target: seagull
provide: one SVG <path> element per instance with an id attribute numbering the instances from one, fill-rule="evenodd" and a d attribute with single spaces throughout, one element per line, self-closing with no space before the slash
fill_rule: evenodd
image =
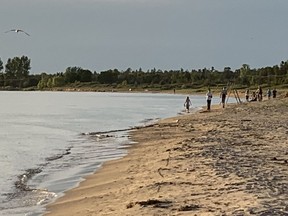
<path id="1" fill-rule="evenodd" d="M 4 33 L 12 32 L 10 31 L 15 32 L 17 33 L 22 32 L 29 36 L 31 35 L 26 32 L 20 29 L 13 29 L 8 31 L 7 31 Z"/>

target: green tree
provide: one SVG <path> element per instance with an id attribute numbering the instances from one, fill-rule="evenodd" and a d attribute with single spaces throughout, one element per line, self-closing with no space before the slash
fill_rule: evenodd
<path id="1" fill-rule="evenodd" d="M 60 87 L 65 85 L 65 80 L 63 76 L 54 76 L 52 79 L 52 87 Z"/>
<path id="2" fill-rule="evenodd" d="M 47 86 L 48 88 L 52 88 L 53 86 L 53 78 L 49 78 L 47 82 Z"/>
<path id="3" fill-rule="evenodd" d="M 3 63 L 0 57 L 0 85 L 1 87 L 4 86 L 4 75 L 2 71 L 4 67 L 3 68 Z"/>
<path id="4" fill-rule="evenodd" d="M 91 71 L 83 69 L 80 67 L 68 67 L 65 72 L 64 75 L 64 79 L 66 83 L 73 83 L 77 81 L 82 82 L 91 82 L 93 78 L 93 75 Z"/>
<path id="5" fill-rule="evenodd" d="M 0 57 L 0 71 L 1 73 L 4 67 L 3 66 L 3 62 Z"/>
<path id="6" fill-rule="evenodd" d="M 242 86 L 243 85 L 245 85 L 249 86 L 250 84 L 249 78 L 250 72 L 250 66 L 247 64 L 243 64 L 241 68 L 240 69 L 240 77 L 239 77 L 241 81 Z"/>
<path id="7" fill-rule="evenodd" d="M 117 69 L 113 69 L 115 70 L 110 70 L 103 72 L 102 71 L 98 77 L 98 81 L 103 84 L 110 84 L 117 83 L 118 79 L 118 77 L 120 73 Z M 135 80 L 134 81 L 135 83 Z"/>
<path id="8" fill-rule="evenodd" d="M 80 80 L 79 75 L 79 68 L 77 67 L 68 67 L 65 72 L 64 74 L 64 78 L 66 83 L 73 83 Z"/>
<path id="9" fill-rule="evenodd" d="M 20 88 L 27 77 L 28 79 L 29 73 L 30 68 L 31 70 L 30 63 L 30 59 L 26 56 L 22 56 L 21 58 L 17 57 L 15 57 L 12 59 L 8 58 L 7 63 L 5 66 L 5 79 L 7 79 L 8 83 L 14 87 L 15 87 L 18 85 Z"/>
<path id="10" fill-rule="evenodd" d="M 83 82 L 91 82 L 92 80 L 92 72 L 89 70 L 85 70 L 81 69 L 78 71 L 80 80 L 78 81 Z"/>
<path id="11" fill-rule="evenodd" d="M 223 73 L 223 79 L 225 80 L 222 80 L 228 82 L 231 81 L 234 77 L 232 76 L 234 76 L 233 72 L 232 72 L 230 67 L 225 67 Z"/>
<path id="12" fill-rule="evenodd" d="M 46 88 L 49 86 L 47 85 L 49 78 L 52 76 L 50 75 L 45 74 L 47 73 L 42 73 L 41 76 L 41 80 L 38 82 L 37 87 L 37 88 L 41 90 Z"/>
<path id="13" fill-rule="evenodd" d="M 41 90 L 47 87 L 47 81 L 43 79 L 42 79 L 38 82 L 37 87 L 37 88 Z"/>

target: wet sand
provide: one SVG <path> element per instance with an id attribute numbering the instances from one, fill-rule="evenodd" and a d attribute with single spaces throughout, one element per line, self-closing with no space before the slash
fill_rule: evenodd
<path id="1" fill-rule="evenodd" d="M 231 105 L 223 109 L 219 107 L 213 107 L 211 112 L 201 111 L 195 114 L 189 114 L 159 121 L 151 127 L 137 129 L 131 133 L 132 139 L 139 143 L 132 145 L 127 156 L 121 159 L 108 162 L 97 172 L 89 177 L 76 188 L 69 191 L 54 203 L 48 206 L 49 216 L 67 215 L 72 216 L 136 215 L 244 215 L 288 215 L 288 98 L 258 102 L 246 103 L 239 105 Z"/>

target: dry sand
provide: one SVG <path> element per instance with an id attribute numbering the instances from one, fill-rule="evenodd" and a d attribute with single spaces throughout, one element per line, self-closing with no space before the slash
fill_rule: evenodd
<path id="1" fill-rule="evenodd" d="M 161 121 L 151 127 L 144 128 L 131 132 L 132 138 L 138 143 L 129 149 L 129 154 L 124 158 L 106 163 L 98 172 L 90 176 L 76 188 L 69 191 L 54 203 L 48 206 L 49 216 L 92 216 L 122 215 L 120 216 L 157 215 L 253 215 L 288 215 L 288 114 L 288 99 L 283 98 L 260 102 L 246 103 L 239 105 L 231 105 L 224 109 L 214 107 L 211 112 L 202 111 L 195 114 L 184 115 Z"/>

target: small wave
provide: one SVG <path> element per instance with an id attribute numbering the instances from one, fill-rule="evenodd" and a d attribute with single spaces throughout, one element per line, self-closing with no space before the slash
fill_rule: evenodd
<path id="1" fill-rule="evenodd" d="M 70 147 L 66 149 L 64 153 L 59 154 L 49 157 L 46 158 L 46 161 L 52 161 L 57 160 L 65 156 L 66 155 L 72 154 L 71 153 L 71 148 L 73 147 Z"/>
<path id="2" fill-rule="evenodd" d="M 57 194 L 53 192 L 50 192 L 45 189 L 34 189 L 36 190 L 28 191 L 22 191 L 14 192 L 16 193 L 10 195 L 10 199 L 5 201 L 1 203 L 0 212 L 4 214 L 5 216 L 4 212 L 7 212 L 8 215 L 25 215 L 23 212 L 27 213 L 26 215 L 30 215 L 32 211 L 36 212 L 36 208 L 40 207 L 41 209 L 43 205 L 47 204 L 57 197 Z M 22 214 L 19 213 L 22 212 Z"/>
<path id="3" fill-rule="evenodd" d="M 39 205 L 43 205 L 48 203 L 53 199 L 57 197 L 57 194 L 53 192 L 49 192 L 45 190 L 38 190 L 39 192 L 38 199 L 39 199 L 36 204 Z"/>
<path id="4" fill-rule="evenodd" d="M 107 131 L 91 132 L 81 133 L 81 135 L 87 135 L 98 136 L 111 133 L 122 132 L 131 130 L 131 128 L 125 128 L 127 129 L 123 129 L 111 130 Z"/>
<path id="5" fill-rule="evenodd" d="M 116 137 L 115 136 L 106 134 L 95 134 L 97 135 L 93 135 L 100 139 L 108 138 L 112 137 Z"/>

